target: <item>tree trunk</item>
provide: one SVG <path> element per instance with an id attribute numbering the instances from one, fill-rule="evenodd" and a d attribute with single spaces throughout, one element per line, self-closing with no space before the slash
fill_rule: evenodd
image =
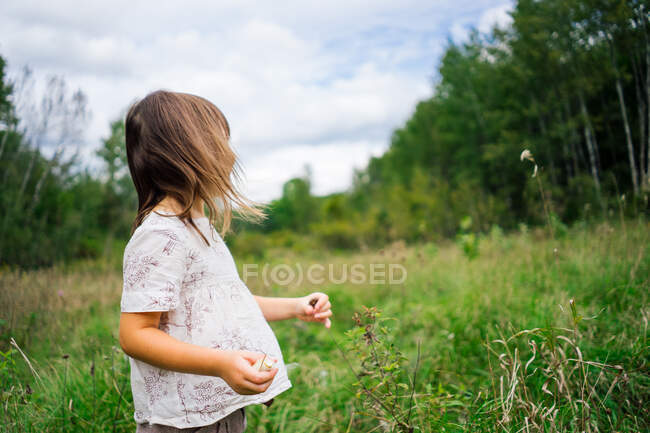
<path id="1" fill-rule="evenodd" d="M 43 186 L 52 168 L 58 161 L 62 153 L 63 149 L 63 145 L 59 143 L 59 145 L 53 156 L 46 166 L 41 176 L 37 182 L 34 191 L 30 205 L 27 212 L 27 217 L 29 218 L 33 212 L 40 199 L 40 193 Z"/>
<path id="2" fill-rule="evenodd" d="M 646 177 L 646 182 L 644 185 L 644 189 L 650 189 L 650 39 L 646 30 L 645 34 L 646 38 L 646 75 L 645 79 L 646 89 L 646 97 L 647 105 L 646 103 L 647 119 L 647 133 L 646 137 L 647 141 L 646 170 L 645 169 Z M 643 165 L 643 161 L 640 161 L 641 166 Z"/>
<path id="3" fill-rule="evenodd" d="M 569 125 L 570 132 L 571 158 L 572 158 L 573 170 L 574 175 L 578 174 L 579 169 L 578 162 L 578 158 L 576 144 L 578 141 L 578 137 L 575 129 L 570 124 L 572 116 L 571 111 L 569 99 L 565 97 L 564 101 L 565 121 L 567 125 Z"/>
<path id="4" fill-rule="evenodd" d="M 52 109 L 51 104 L 42 103 L 44 115 L 35 133 L 31 138 L 35 142 L 35 146 L 31 149 L 33 153 L 26 171 L 23 178 L 16 200 L 16 207 L 20 206 L 23 195 L 24 195 L 27 184 L 31 176 L 34 165 L 37 158 L 40 154 L 42 141 L 44 141 L 50 124 L 50 117 Z M 33 147 L 28 145 L 28 148 Z"/>
<path id="5" fill-rule="evenodd" d="M 567 182 L 572 179 L 574 175 L 574 170 L 573 172 L 570 160 L 571 159 L 570 154 L 571 153 L 567 144 L 567 140 L 562 140 L 563 157 L 564 163 L 564 167 L 566 172 L 566 176 Z"/>
<path id="6" fill-rule="evenodd" d="M 568 119 L 563 118 L 561 111 L 558 106 L 557 109 L 554 109 L 557 124 L 559 128 L 562 128 L 562 148 L 564 168 L 566 175 L 567 184 L 575 174 L 572 168 L 570 160 L 571 159 L 569 147 L 568 143 L 571 141 L 570 136 L 567 135 L 568 127 Z M 566 102 L 566 99 L 562 97 L 561 93 L 554 87 L 553 93 L 557 101 Z"/>
<path id="7" fill-rule="evenodd" d="M 8 142 L 8 137 L 10 133 L 10 128 L 7 128 L 4 132 L 4 134 L 3 134 L 0 146 L 0 159 L 1 159 L 4 152 L 4 150 L 7 140 Z"/>
<path id="8" fill-rule="evenodd" d="M 634 148 L 631 135 L 631 132 L 627 116 L 622 86 L 620 79 L 617 76 L 616 81 L 616 85 L 623 123 L 626 136 L 626 140 L 629 160 L 631 174 L 634 194 L 638 195 L 639 190 L 637 173 L 634 154 Z"/>
<path id="9" fill-rule="evenodd" d="M 551 150 L 551 143 L 547 132 L 547 128 L 542 114 L 540 112 L 538 115 L 538 120 L 540 129 L 547 145 L 545 147 L 545 153 L 548 160 L 551 179 L 552 184 L 557 185 L 557 180 L 555 166 L 553 159 L 553 154 Z"/>
<path id="10" fill-rule="evenodd" d="M 553 154 L 551 150 L 551 146 L 550 139 L 547 132 L 547 129 L 543 114 L 541 109 L 541 105 L 538 101 L 535 95 L 531 95 L 531 99 L 536 108 L 537 119 L 539 128 L 545 141 L 544 153 L 548 161 L 549 166 L 549 170 L 552 184 L 557 185 L 557 179 L 555 171 L 555 167 L 553 159 Z"/>
<path id="11" fill-rule="evenodd" d="M 598 150 L 597 144 L 588 112 L 586 106 L 582 92 L 580 90 L 578 93 L 584 128 L 583 129 L 590 164 L 591 172 L 597 192 L 600 193 L 600 185 L 598 169 L 596 158 L 596 154 Z"/>
<path id="12" fill-rule="evenodd" d="M 33 149 L 31 158 L 22 180 L 21 184 L 16 200 L 16 204 L 18 204 L 22 198 L 29 180 L 37 157 L 40 153 L 40 145 L 35 149 Z"/>
<path id="13" fill-rule="evenodd" d="M 639 177 L 641 188 L 645 185 L 647 173 L 646 173 L 644 164 L 645 158 L 646 128 L 645 121 L 646 111 L 644 97 L 642 89 L 643 78 L 641 70 L 642 60 L 641 56 L 639 55 L 637 60 L 637 52 L 632 58 L 632 63 L 635 88 L 635 95 L 637 102 L 637 110 L 639 126 L 639 139 L 640 143 L 639 148 Z"/>
<path id="14" fill-rule="evenodd" d="M 617 92 L 626 139 L 627 148 L 634 195 L 638 195 L 639 190 L 638 179 L 634 154 L 634 148 L 624 98 L 623 89 L 617 64 L 616 63 L 614 43 L 610 35 L 608 39 L 610 50 L 610 59 L 614 70 L 616 90 Z"/>

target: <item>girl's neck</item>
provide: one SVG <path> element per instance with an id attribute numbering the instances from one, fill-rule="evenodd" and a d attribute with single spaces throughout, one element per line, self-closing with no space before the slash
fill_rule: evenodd
<path id="1" fill-rule="evenodd" d="M 159 202 L 153 210 L 155 211 L 157 210 L 170 211 L 177 214 L 181 212 L 182 210 L 181 206 L 179 205 L 177 201 L 170 197 L 166 197 Z M 191 211 L 191 218 L 201 218 L 206 216 L 204 212 L 204 204 L 203 200 L 199 199 L 195 204 Z"/>

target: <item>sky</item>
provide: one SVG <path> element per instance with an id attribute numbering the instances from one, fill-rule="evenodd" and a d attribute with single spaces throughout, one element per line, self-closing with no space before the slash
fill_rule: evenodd
<path id="1" fill-rule="evenodd" d="M 370 157 L 381 155 L 389 146 L 391 133 L 410 117 L 418 101 L 432 96 L 437 66 L 449 40 L 463 42 L 473 27 L 483 32 L 510 23 L 511 0 L 353 1 L 313 2 L 279 0 L 270 2 L 240 0 L 224 1 L 57 1 L 3 0 L 0 18 L 0 53 L 9 63 L 9 76 L 17 76 L 24 66 L 30 66 L 38 83 L 53 75 L 63 76 L 71 89 L 80 89 L 86 94 L 91 115 L 79 144 L 82 163 L 96 170 L 101 166 L 94 153 L 109 132 L 109 123 L 123 115 L 130 104 L 153 90 L 162 89 L 198 94 L 212 101 L 224 112 L 231 126 L 231 142 L 245 171 L 243 189 L 251 199 L 264 202 L 280 197 L 284 181 L 306 174 L 306 166 L 310 167 L 313 194 L 322 195 L 349 189 L 354 170 L 365 168 Z"/>

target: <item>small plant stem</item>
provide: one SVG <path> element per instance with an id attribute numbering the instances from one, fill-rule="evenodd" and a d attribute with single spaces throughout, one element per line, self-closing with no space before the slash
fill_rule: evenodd
<path id="1" fill-rule="evenodd" d="M 495 377 L 491 362 L 489 339 L 488 341 L 486 337 L 486 345 L 485 343 L 489 370 L 490 372 L 490 376 L 493 394 L 494 397 L 496 398 L 497 393 L 496 392 L 495 380 L 494 377 Z"/>
<path id="2" fill-rule="evenodd" d="M 540 192 L 543 201 L 543 205 L 547 221 L 548 226 L 551 234 L 552 239 L 555 240 L 555 234 L 550 215 L 550 211 L 549 206 L 543 186 L 539 174 L 536 178 Z"/>
<path id="3" fill-rule="evenodd" d="M 113 433 L 115 433 L 117 426 L 117 418 L 118 418 L 122 400 L 123 400 L 123 391 L 124 387 L 127 382 L 125 379 L 121 386 L 117 386 L 117 382 L 115 373 L 115 369 L 114 350 L 111 350 L 111 361 L 112 367 L 111 365 L 113 383 L 114 383 L 118 391 L 118 403 L 116 407 L 113 419 Z"/>
<path id="4" fill-rule="evenodd" d="M 64 376 L 62 396 L 61 418 L 62 424 L 62 429 L 63 427 L 66 431 L 67 430 L 66 426 L 65 417 L 65 411 L 66 403 L 65 405 L 66 397 L 67 378 L 68 362 L 68 358 L 64 358 Z"/>
<path id="5" fill-rule="evenodd" d="M 334 338 L 334 337 L 328 334 L 341 354 L 348 367 L 353 374 L 357 379 L 362 387 L 365 393 L 370 397 L 384 409 L 394 420 L 398 425 L 403 426 L 404 423 L 398 419 L 393 410 L 389 408 L 376 396 L 369 390 L 363 382 L 360 375 L 357 374 L 346 355 L 345 352 Z"/>
<path id="6" fill-rule="evenodd" d="M 354 417 L 355 413 L 354 411 L 354 407 L 352 407 L 351 410 L 350 420 L 348 426 L 346 430 L 346 433 L 350 433 Z"/>
<path id="7" fill-rule="evenodd" d="M 30 370 L 41 386 L 43 386 L 42 380 L 39 375 L 33 367 L 29 359 L 21 349 L 16 342 L 12 336 L 9 343 L 16 348 L 26 362 Z"/>
<path id="8" fill-rule="evenodd" d="M 386 391 L 390 396 L 390 385 L 386 379 L 386 374 L 381 366 L 379 361 L 379 357 L 376 351 L 375 344 L 372 338 L 370 339 L 372 354 L 373 352 L 373 357 L 378 370 L 379 370 L 381 377 L 386 389 Z M 397 399 L 395 399 L 393 405 L 393 409 L 394 411 L 397 403 Z M 374 328 L 374 323 L 373 326 Z"/>
<path id="9" fill-rule="evenodd" d="M 96 413 L 96 401 L 97 397 L 96 390 L 95 364 L 95 352 L 93 352 L 91 368 L 91 374 L 93 382 L 93 407 L 92 418 L 91 420 L 93 424 L 95 423 Z"/>
<path id="10" fill-rule="evenodd" d="M 303 414 L 302 416 L 313 420 L 325 425 L 335 428 L 337 428 L 337 426 L 328 422 L 324 421 L 320 419 L 309 415 Z"/>
<path id="11" fill-rule="evenodd" d="M 420 360 L 421 350 L 421 341 L 418 341 L 417 346 L 417 353 L 416 364 L 413 376 L 413 380 L 411 394 L 409 401 L 409 409 L 406 422 L 407 425 L 410 425 L 410 420 L 412 412 L 413 406 L 413 400 L 416 387 L 416 383 Z"/>

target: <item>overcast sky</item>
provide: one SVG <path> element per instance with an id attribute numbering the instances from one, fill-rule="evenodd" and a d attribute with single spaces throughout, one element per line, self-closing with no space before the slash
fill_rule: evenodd
<path id="1" fill-rule="evenodd" d="M 84 135 L 83 153 L 86 163 L 93 167 L 92 154 L 109 130 L 108 123 L 122 115 L 131 101 L 159 88 L 194 93 L 209 99 L 223 110 L 232 127 L 232 142 L 245 170 L 245 188 L 252 199 L 264 201 L 279 197 L 284 181 L 304 173 L 305 164 L 311 165 L 314 193 L 324 194 L 349 188 L 354 168 L 363 168 L 371 155 L 379 155 L 387 148 L 392 130 L 402 125 L 412 112 L 417 101 L 431 96 L 435 70 L 448 39 L 463 40 L 473 26 L 486 32 L 495 24 L 506 25 L 513 2 L 506 0 L 357 1 L 353 0 L 318 2 L 290 1 L 102 1 L 55 1 L 3 0 L 0 18 L 0 54 L 8 60 L 10 74 L 15 75 L 25 65 L 31 66 L 38 80 L 53 73 L 64 76 L 70 87 L 82 89 L 87 95 L 92 116 Z"/>

